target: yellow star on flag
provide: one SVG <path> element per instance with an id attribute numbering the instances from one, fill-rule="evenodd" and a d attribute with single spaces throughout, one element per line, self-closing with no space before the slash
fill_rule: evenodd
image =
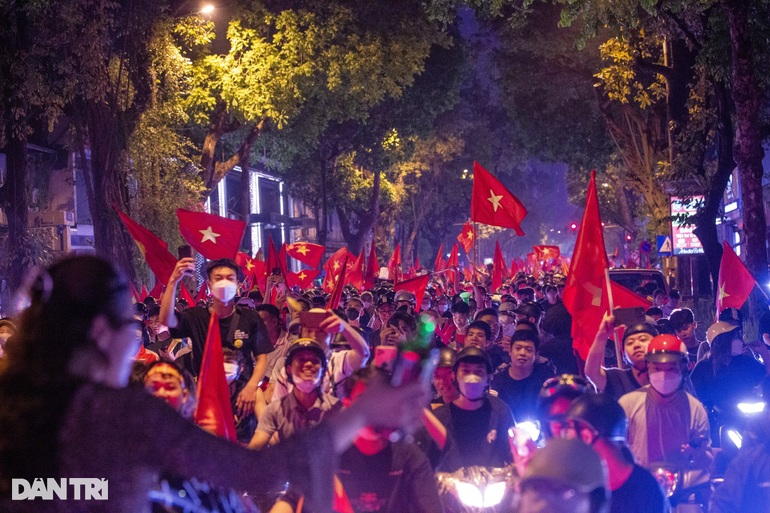
<path id="1" fill-rule="evenodd" d="M 473 231 L 471 230 L 469 230 L 467 234 L 467 238 L 471 240 L 473 239 Z"/>
<path id="2" fill-rule="evenodd" d="M 336 272 L 341 267 L 341 263 L 340 265 L 339 261 L 335 261 L 333 265 L 333 268 Z"/>
<path id="3" fill-rule="evenodd" d="M 309 251 L 309 250 L 305 245 L 301 244 L 297 246 L 296 245 L 296 249 L 297 253 L 301 254 L 304 256 L 306 256 Z"/>
<path id="4" fill-rule="evenodd" d="M 500 206 L 500 201 L 503 197 L 503 195 L 495 195 L 493 190 L 491 188 L 490 191 L 490 197 L 486 199 L 491 202 L 495 213 Z"/>
<path id="5" fill-rule="evenodd" d="M 202 235 L 201 243 L 209 241 L 213 242 L 215 244 L 217 243 L 216 238 L 221 236 L 221 234 L 215 233 L 212 228 L 212 226 L 208 226 L 207 230 L 198 230 Z"/>
<path id="6" fill-rule="evenodd" d="M 298 273 L 298 278 L 302 281 L 304 281 L 307 276 L 304 272 L 303 270 L 299 275 Z"/>
<path id="7" fill-rule="evenodd" d="M 730 294 L 726 293 L 725 290 L 725 283 L 722 283 L 719 288 L 719 293 L 718 300 L 720 304 L 722 303 L 723 299 L 730 296 Z"/>
<path id="8" fill-rule="evenodd" d="M 246 267 L 249 272 L 253 271 L 251 270 L 256 266 L 253 264 L 253 260 L 249 259 L 248 261 L 247 259 Z"/>

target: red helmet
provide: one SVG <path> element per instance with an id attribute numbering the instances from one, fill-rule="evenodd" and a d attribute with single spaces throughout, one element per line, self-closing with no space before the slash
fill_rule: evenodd
<path id="1" fill-rule="evenodd" d="M 674 335 L 668 334 L 664 334 L 653 337 L 649 342 L 645 356 L 645 360 L 649 362 L 663 363 L 672 362 L 685 362 L 688 358 L 688 354 L 686 346 L 683 341 Z"/>

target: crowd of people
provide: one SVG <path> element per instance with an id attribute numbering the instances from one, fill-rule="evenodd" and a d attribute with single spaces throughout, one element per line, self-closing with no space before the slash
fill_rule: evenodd
<path id="1" fill-rule="evenodd" d="M 572 349 L 571 316 L 561 299 L 566 277 L 548 273 L 537 278 L 520 273 L 490 291 L 491 273 L 478 268 L 471 282 L 448 282 L 445 274 L 433 274 L 422 298 L 383 279 L 368 291 L 346 286 L 337 306 L 319 289 L 288 289 L 279 274 L 268 277 L 268 290 L 239 291 L 240 267 L 227 258 L 206 265 L 208 298 L 192 305 L 179 298 L 179 287 L 196 271 L 193 258 L 180 259 L 161 297 L 130 303 L 128 282 L 110 263 L 95 257 L 69 257 L 40 272 L 29 289 L 29 305 L 15 322 L 0 319 L 0 511 L 191 511 L 352 512 L 462 512 L 463 495 L 448 485 L 483 474 L 470 469 L 507 469 L 506 491 L 496 504 L 475 504 L 519 512 L 665 512 L 688 504 L 712 512 L 768 511 L 770 407 L 743 424 L 737 456 L 724 447 L 722 426 L 742 418 L 737 405 L 748 401 L 763 404 L 758 390 L 770 387 L 770 314 L 759 319 L 759 339 L 746 342 L 739 310 L 728 309 L 712 324 L 681 305 L 677 291 L 654 290 L 649 296 L 651 305 L 641 322 L 617 326 L 612 312 L 606 313 L 585 361 Z M 216 314 L 237 443 L 217 438 L 211 426 L 193 422 L 211 317 Z M 109 481 L 109 499 L 105 502 L 13 500 L 13 479 L 103 478 Z M 391 373 L 401 347 L 415 339 L 420 325 L 431 325 L 435 364 L 432 381 L 390 386 Z M 616 336 L 622 351 L 613 367 L 605 366 Z"/>

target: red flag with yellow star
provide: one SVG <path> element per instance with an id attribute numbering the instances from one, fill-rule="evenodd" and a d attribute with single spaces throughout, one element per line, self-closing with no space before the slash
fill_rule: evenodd
<path id="1" fill-rule="evenodd" d="M 347 262 L 347 257 L 349 253 L 348 249 L 346 247 L 342 247 L 329 258 L 322 268 L 327 272 L 322 284 L 323 291 L 327 293 L 332 293 L 335 284 L 334 277 L 339 272 L 345 273 Z"/>
<path id="2" fill-rule="evenodd" d="M 467 221 L 463 226 L 460 233 L 457 238 L 466 253 L 466 254 L 470 255 L 472 249 L 476 238 L 475 229 L 473 224 Z"/>
<path id="3" fill-rule="evenodd" d="M 526 209 L 518 198 L 511 193 L 505 186 L 478 163 L 474 161 L 474 176 L 471 203 L 471 221 L 513 229 L 520 236 L 525 236 L 520 226 L 527 213 Z"/>
<path id="4" fill-rule="evenodd" d="M 401 255 L 400 244 L 397 244 L 396 247 L 387 264 L 387 268 L 389 273 L 389 279 L 396 283 L 400 282 L 402 275 L 402 264 Z"/>
<path id="5" fill-rule="evenodd" d="M 733 308 L 740 309 L 748 298 L 756 282 L 742 261 L 726 241 L 723 241 L 723 252 L 720 264 L 718 283 L 717 300 L 716 304 L 717 316 L 726 308 Z"/>
<path id="6" fill-rule="evenodd" d="M 499 243 L 499 241 L 496 241 L 493 257 L 493 269 L 491 287 L 491 291 L 497 291 L 502 285 L 503 281 L 507 275 L 507 271 Z"/>
<path id="7" fill-rule="evenodd" d="M 319 266 L 325 251 L 325 246 L 306 242 L 297 242 L 286 246 L 286 252 L 289 256 L 306 264 L 313 268 L 317 268 Z"/>
<path id="8" fill-rule="evenodd" d="M 533 246 L 536 258 L 538 260 L 549 262 L 553 259 L 558 259 L 560 255 L 560 250 L 558 246 L 542 245 L 537 246 Z"/>
<path id="9" fill-rule="evenodd" d="M 309 289 L 312 285 L 314 279 L 320 274 L 320 270 L 305 269 L 298 272 L 288 272 L 286 279 L 287 286 L 292 287 L 297 286 L 301 289 Z"/>
<path id="10" fill-rule="evenodd" d="M 379 274 L 379 265 L 376 254 L 374 243 L 372 243 L 369 256 L 366 263 L 366 269 L 364 275 L 364 288 L 369 289 L 373 288 L 376 279 Z"/>
<path id="11" fill-rule="evenodd" d="M 349 264 L 346 269 L 345 282 L 351 285 L 360 291 L 363 291 L 364 281 L 364 266 L 363 249 L 358 256 L 358 257 L 353 260 L 348 260 Z"/>
<path id="12" fill-rule="evenodd" d="M 440 244 L 434 264 L 434 271 L 438 272 L 439 271 L 443 270 L 444 268 L 445 261 L 443 259 L 443 243 L 440 243 Z"/>
<path id="13" fill-rule="evenodd" d="M 239 220 L 234 220 L 204 212 L 196 212 L 178 208 L 177 213 L 180 232 L 186 241 L 197 251 L 206 258 L 213 260 L 224 258 L 234 259 L 240 246 L 246 227 L 246 222 Z"/>
<path id="14" fill-rule="evenodd" d="M 573 338 L 573 347 L 582 359 L 586 359 L 590 347 L 595 337 L 604 314 L 610 309 L 606 279 L 606 272 L 609 267 L 607 255 L 605 248 L 595 183 L 595 171 L 592 171 L 588 187 L 585 209 L 579 230 L 564 291 L 563 302 L 573 319 L 571 334 Z"/>
<path id="15" fill-rule="evenodd" d="M 338 308 L 342 297 L 342 292 L 344 288 L 345 282 L 344 278 L 350 253 L 346 252 L 342 261 L 342 265 L 340 267 L 331 277 L 327 277 L 327 279 L 331 278 L 333 286 L 330 298 L 326 306 L 327 309 L 334 309 Z"/>

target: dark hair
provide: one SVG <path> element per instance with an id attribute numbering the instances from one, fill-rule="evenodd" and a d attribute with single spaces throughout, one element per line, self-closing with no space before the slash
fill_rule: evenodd
<path id="1" fill-rule="evenodd" d="M 511 348 L 518 341 L 526 341 L 531 342 L 534 344 L 536 352 L 539 352 L 540 340 L 538 335 L 536 331 L 532 330 L 517 330 L 512 334 L 511 339 Z"/>
<path id="2" fill-rule="evenodd" d="M 665 297 L 666 293 L 665 290 L 661 289 L 655 289 L 652 294 L 653 298 L 654 297 L 658 295 L 664 295 Z"/>
<path id="3" fill-rule="evenodd" d="M 467 329 L 469 330 L 472 328 L 480 329 L 484 331 L 485 335 L 487 341 L 490 341 L 492 336 L 491 333 L 491 329 L 489 325 L 484 321 L 480 320 L 476 320 L 469 324 Z"/>
<path id="4" fill-rule="evenodd" d="M 470 308 L 468 304 L 461 300 L 461 301 L 454 303 L 451 308 L 451 313 L 456 313 L 468 315 L 470 312 Z"/>
<path id="5" fill-rule="evenodd" d="M 110 325 L 116 329 L 134 310 L 128 301 L 128 282 L 108 261 L 94 256 L 78 256 L 66 258 L 54 264 L 46 271 L 42 271 L 33 281 L 29 291 L 30 306 L 20 315 L 19 333 L 6 344 L 7 368 L 2 372 L 15 375 L 24 375 L 29 382 L 43 384 L 72 380 L 68 368 L 73 355 L 80 350 L 89 349 L 101 354 L 90 335 L 93 320 L 103 314 Z"/>
<path id="6" fill-rule="evenodd" d="M 670 316 L 669 319 L 674 330 L 680 330 L 687 324 L 694 322 L 694 315 L 692 311 L 688 308 L 682 308 L 673 311 Z"/>
<path id="7" fill-rule="evenodd" d="M 527 319 L 521 319 L 523 320 L 518 320 L 516 323 L 516 327 L 517 327 L 516 331 L 534 331 L 536 334 L 538 331 L 538 329 L 536 325 Z M 529 330 L 521 330 L 517 329 L 521 326 L 526 326 L 530 328 Z"/>
<path id="8" fill-rule="evenodd" d="M 680 292 L 679 291 L 675 289 L 671 289 L 669 292 L 668 297 L 673 299 L 677 299 L 677 300 L 681 298 Z"/>
<path id="9" fill-rule="evenodd" d="M 412 332 L 413 334 L 416 330 L 416 321 L 415 317 L 405 312 L 399 310 L 394 313 L 392 317 L 388 320 L 387 325 L 398 327 L 398 321 L 404 321 Z"/>
<path id="10" fill-rule="evenodd" d="M 645 314 L 648 316 L 660 315 L 664 315 L 663 314 L 662 310 L 658 307 L 651 307 L 646 310 Z"/>
<path id="11" fill-rule="evenodd" d="M 159 316 L 160 312 L 160 305 L 156 304 L 150 306 L 147 310 L 146 317 L 150 318 L 154 316 Z"/>
<path id="12" fill-rule="evenodd" d="M 493 308 L 484 308 L 486 309 L 479 310 L 475 315 L 475 320 L 479 320 L 482 316 L 490 315 L 494 315 L 497 319 L 498 315 L 498 311 Z"/>
<path id="13" fill-rule="evenodd" d="M 272 304 L 266 303 L 255 306 L 255 312 L 265 312 L 275 319 L 280 321 L 280 311 L 277 306 Z"/>
<path id="14" fill-rule="evenodd" d="M 228 268 L 232 270 L 236 273 L 236 277 L 239 277 L 240 268 L 234 260 L 227 258 L 222 258 L 216 260 L 210 261 L 206 266 L 206 275 L 208 280 L 211 281 L 211 274 L 214 269 L 224 267 Z"/>

